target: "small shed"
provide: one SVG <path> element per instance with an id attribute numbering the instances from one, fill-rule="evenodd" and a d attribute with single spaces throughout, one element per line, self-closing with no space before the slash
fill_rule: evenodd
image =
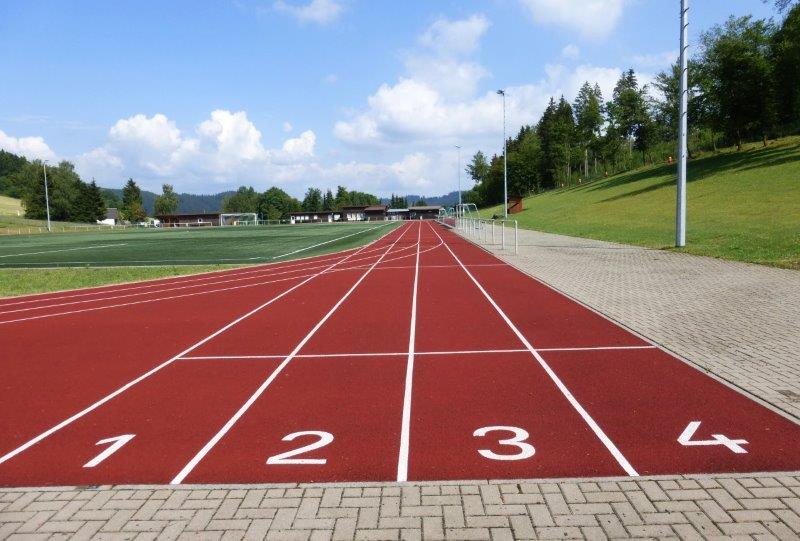
<path id="1" fill-rule="evenodd" d="M 364 210 L 364 214 L 365 220 L 370 221 L 378 221 L 387 219 L 386 218 L 388 206 L 386 205 L 373 205 L 367 206 Z"/>

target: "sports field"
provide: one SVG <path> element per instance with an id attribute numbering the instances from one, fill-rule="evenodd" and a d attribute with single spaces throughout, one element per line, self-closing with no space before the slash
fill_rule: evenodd
<path id="1" fill-rule="evenodd" d="M 220 483 L 554 478 L 696 473 L 789 471 L 800 469 L 800 426 L 480 249 L 436 223 L 417 221 L 388 229 L 371 244 L 318 257 L 193 277 L 0 300 L 0 350 L 6 353 L 0 398 L 0 484 L 10 486 L 134 483 Z"/>
<path id="2" fill-rule="evenodd" d="M 108 266 L 144 266 L 224 264 L 250 264 L 317 255 L 360 245 L 384 234 L 396 225 L 390 222 L 362 222 L 354 224 L 312 224 L 257 227 L 229 227 L 170 229 L 144 229 L 40 235 L 24 235 L 0 237 L 0 268 L 76 266 L 81 267 Z"/>

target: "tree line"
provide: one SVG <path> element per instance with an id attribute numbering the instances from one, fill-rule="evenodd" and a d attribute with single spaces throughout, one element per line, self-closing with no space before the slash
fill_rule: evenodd
<path id="1" fill-rule="evenodd" d="M 233 194 L 225 198 L 222 203 L 222 213 L 256 213 L 263 219 L 270 220 L 287 219 L 290 213 L 302 211 L 311 212 L 335 211 L 347 206 L 376 205 L 380 203 L 380 199 L 375 195 L 353 190 L 349 190 L 343 186 L 338 186 L 335 194 L 330 188 L 324 192 L 318 188 L 310 187 L 306 192 L 302 201 L 298 200 L 277 187 L 272 187 L 262 193 L 256 192 L 254 188 L 242 186 Z"/>
<path id="2" fill-rule="evenodd" d="M 621 75 L 607 101 L 597 84 L 584 83 L 573 102 L 552 98 L 536 124 L 522 126 L 516 135 L 507 139 L 508 191 L 510 196 L 522 196 L 556 188 L 572 186 L 587 180 L 647 164 L 668 162 L 676 155 L 679 117 L 679 85 L 680 69 L 677 60 L 669 69 L 658 74 L 652 85 L 642 85 L 631 68 Z M 733 17 L 701 34 L 698 51 L 689 61 L 689 132 L 690 156 L 697 150 L 716 150 L 719 145 L 741 146 L 748 141 L 763 141 L 800 132 L 800 5 L 778 0 L 777 7 L 789 11 L 780 23 L 750 16 Z M 489 157 L 479 150 L 465 168 L 476 185 L 463 196 L 465 201 L 483 205 L 501 203 L 503 198 L 503 153 Z"/>

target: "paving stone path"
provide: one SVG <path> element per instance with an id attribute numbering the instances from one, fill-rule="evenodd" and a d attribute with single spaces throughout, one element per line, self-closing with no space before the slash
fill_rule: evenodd
<path id="1" fill-rule="evenodd" d="M 780 474 L 677 476 L 645 478 L 449 482 L 445 483 L 180 487 L 119 486 L 0 489 L 0 539 L 449 539 L 648 538 L 681 539 L 800 539 L 800 471 Z M 800 272 L 788 271 L 521 230 L 519 256 L 498 252 L 509 262 L 748 393 L 797 420 L 800 411 Z"/>

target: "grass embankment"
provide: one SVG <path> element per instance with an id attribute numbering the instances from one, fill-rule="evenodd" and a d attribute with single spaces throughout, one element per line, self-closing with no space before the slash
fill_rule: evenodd
<path id="1" fill-rule="evenodd" d="M 770 142 L 770 146 L 749 145 L 743 150 L 726 149 L 715 155 L 699 156 L 688 164 L 687 210 L 687 245 L 683 252 L 790 268 L 800 269 L 800 137 L 792 137 Z M 661 165 L 648 167 L 527 198 L 524 202 L 524 211 L 513 216 L 522 228 L 658 248 L 674 248 L 676 181 L 676 166 Z M 500 206 L 481 210 L 481 215 L 487 217 L 502 211 Z"/>
<path id="2" fill-rule="evenodd" d="M 333 252 L 362 245 L 387 233 L 398 225 L 394 223 L 362 223 L 355 224 L 311 224 L 257 227 L 204 228 L 155 230 L 123 230 L 89 233 L 69 233 L 49 235 L 28 235 L 0 236 L 0 296 L 7 296 L 120 283 L 223 269 L 243 265 L 281 261 Z"/>

